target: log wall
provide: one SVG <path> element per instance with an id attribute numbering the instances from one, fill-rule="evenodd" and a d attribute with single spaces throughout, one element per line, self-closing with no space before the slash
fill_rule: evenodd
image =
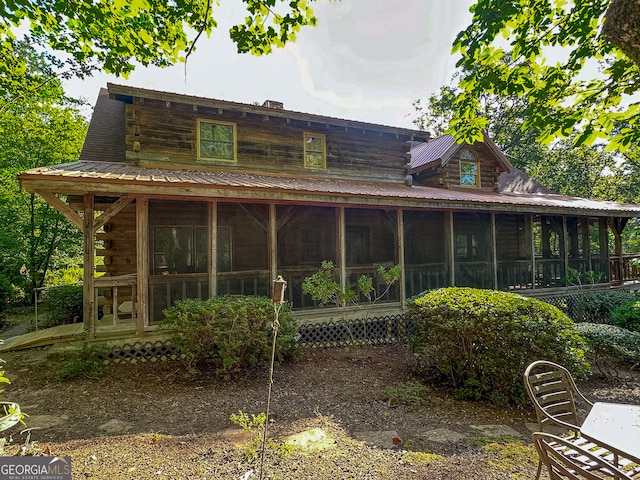
<path id="1" fill-rule="evenodd" d="M 403 181 L 408 145 L 406 140 L 390 133 L 344 127 L 285 118 L 175 103 L 148 99 L 126 105 L 126 159 L 142 165 L 184 167 L 203 169 L 213 168 L 249 172 L 271 173 L 310 176 L 344 177 L 396 181 Z M 197 119 L 236 123 L 237 141 L 237 164 L 197 159 Z M 304 132 L 323 135 L 326 139 L 326 169 L 311 169 L 304 166 Z"/>
<path id="2" fill-rule="evenodd" d="M 460 162 L 459 151 L 443 166 L 427 169 L 419 175 L 418 183 L 425 186 L 445 188 L 461 188 L 477 190 L 477 187 L 463 186 L 460 183 Z M 479 144 L 468 148 L 476 154 L 480 169 L 480 185 L 479 189 L 493 192 L 497 191 L 497 183 L 499 175 L 504 169 L 485 145 Z"/>

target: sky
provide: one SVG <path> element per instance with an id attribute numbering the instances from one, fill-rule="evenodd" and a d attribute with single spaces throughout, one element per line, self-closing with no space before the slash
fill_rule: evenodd
<path id="1" fill-rule="evenodd" d="M 99 73 L 88 79 L 72 79 L 65 82 L 65 91 L 71 96 L 85 98 L 92 106 L 100 89 L 110 82 L 125 85 L 251 104 L 269 99 L 283 102 L 285 109 L 294 111 L 407 128 L 415 128 L 413 102 L 437 92 L 440 86 L 448 83 L 454 71 L 456 59 L 450 53 L 452 42 L 470 19 L 469 7 L 473 2 L 468 0 L 344 0 L 337 2 L 321 0 L 312 4 L 318 20 L 318 27 L 306 27 L 301 30 L 296 41 L 266 56 L 238 54 L 228 35 L 228 28 L 244 18 L 243 2 L 229 0 L 213 12 L 218 24 L 210 38 L 202 37 L 187 63 L 164 69 L 139 67 L 126 79 Z"/>

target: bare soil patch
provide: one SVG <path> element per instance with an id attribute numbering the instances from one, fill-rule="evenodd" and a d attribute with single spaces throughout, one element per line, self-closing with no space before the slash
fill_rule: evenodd
<path id="1" fill-rule="evenodd" d="M 412 371 L 412 358 L 405 347 L 372 347 L 349 349 L 308 350 L 298 361 L 275 366 L 271 408 L 274 421 L 269 430 L 280 446 L 282 437 L 311 428 L 322 428 L 334 441 L 333 448 L 322 450 L 271 448 L 266 462 L 264 478 L 293 479 L 332 479 L 339 478 L 376 479 L 535 478 L 536 464 L 526 423 L 536 420 L 532 409 L 500 408 L 487 403 L 458 401 L 436 388 L 424 407 L 391 406 L 380 395 L 383 387 L 419 381 Z M 227 434 L 229 428 L 237 428 L 228 418 L 239 411 L 255 414 L 266 411 L 267 368 L 222 379 L 210 374 L 189 375 L 180 362 L 115 365 L 103 378 L 58 382 L 43 350 L 5 354 L 6 374 L 12 381 L 2 396 L 18 402 L 29 416 L 27 423 L 57 418 L 59 422 L 48 422 L 46 428 L 31 431 L 39 451 L 45 449 L 52 454 L 71 456 L 74 478 L 145 479 L 241 478 L 252 469 L 257 478 L 259 459 L 247 460 L 248 447 Z M 621 381 L 592 380 L 580 386 L 584 393 L 594 400 L 640 403 L 640 383 L 635 377 Z M 508 425 L 520 434 L 525 448 L 497 451 L 482 447 L 487 443 L 471 425 Z M 379 448 L 354 439 L 354 431 L 396 431 L 401 442 L 395 447 Z M 439 443 L 430 440 L 428 432 L 445 428 L 465 435 L 460 442 Z M 12 454 L 19 448 L 25 437 L 15 433 Z M 426 452 L 442 456 L 438 459 L 408 452 Z"/>

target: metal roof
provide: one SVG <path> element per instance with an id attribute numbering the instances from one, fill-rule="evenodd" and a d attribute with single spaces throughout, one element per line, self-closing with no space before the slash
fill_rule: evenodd
<path id="1" fill-rule="evenodd" d="M 442 136 L 431 140 L 418 145 L 411 148 L 411 158 L 410 163 L 412 169 L 419 169 L 434 162 L 439 161 L 442 163 L 447 159 L 450 150 L 455 150 L 458 146 L 451 135 L 444 135 Z"/>
<path id="2" fill-rule="evenodd" d="M 165 195 L 196 197 L 248 199 L 359 205 L 398 206 L 421 208 L 433 208 L 550 214 L 640 216 L 640 205 L 601 201 L 550 194 L 519 193 L 507 192 L 497 193 L 461 189 L 457 190 L 418 186 L 407 186 L 402 183 L 362 182 L 323 178 L 299 178 L 232 172 L 147 168 L 124 163 L 85 161 L 78 161 L 73 163 L 35 168 L 18 175 L 22 187 L 31 192 L 46 191 L 64 194 L 94 193 L 120 195 L 124 194 Z"/>
<path id="3" fill-rule="evenodd" d="M 416 173 L 434 163 L 438 163 L 442 165 L 446 164 L 457 151 L 466 144 L 460 144 L 456 143 L 453 136 L 447 134 L 417 145 L 413 143 L 410 152 L 411 156 L 410 163 L 412 172 Z M 503 167 L 506 172 L 510 172 L 513 167 L 505 155 L 489 136 L 485 132 L 483 142 L 477 143 L 484 143 L 492 154 L 493 154 Z"/>

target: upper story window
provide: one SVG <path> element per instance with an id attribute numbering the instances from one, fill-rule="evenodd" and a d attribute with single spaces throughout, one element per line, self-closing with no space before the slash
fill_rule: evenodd
<path id="1" fill-rule="evenodd" d="M 479 165 L 475 155 L 473 152 L 467 149 L 463 149 L 460 153 L 460 184 L 464 186 L 479 187 L 480 185 L 480 174 Z"/>
<path id="2" fill-rule="evenodd" d="M 325 136 L 320 134 L 304 133 L 304 160 L 306 168 L 326 168 L 326 143 Z"/>
<path id="3" fill-rule="evenodd" d="M 234 123 L 197 119 L 197 126 L 198 160 L 209 160 L 231 162 L 237 162 L 236 143 L 236 124 Z"/>

